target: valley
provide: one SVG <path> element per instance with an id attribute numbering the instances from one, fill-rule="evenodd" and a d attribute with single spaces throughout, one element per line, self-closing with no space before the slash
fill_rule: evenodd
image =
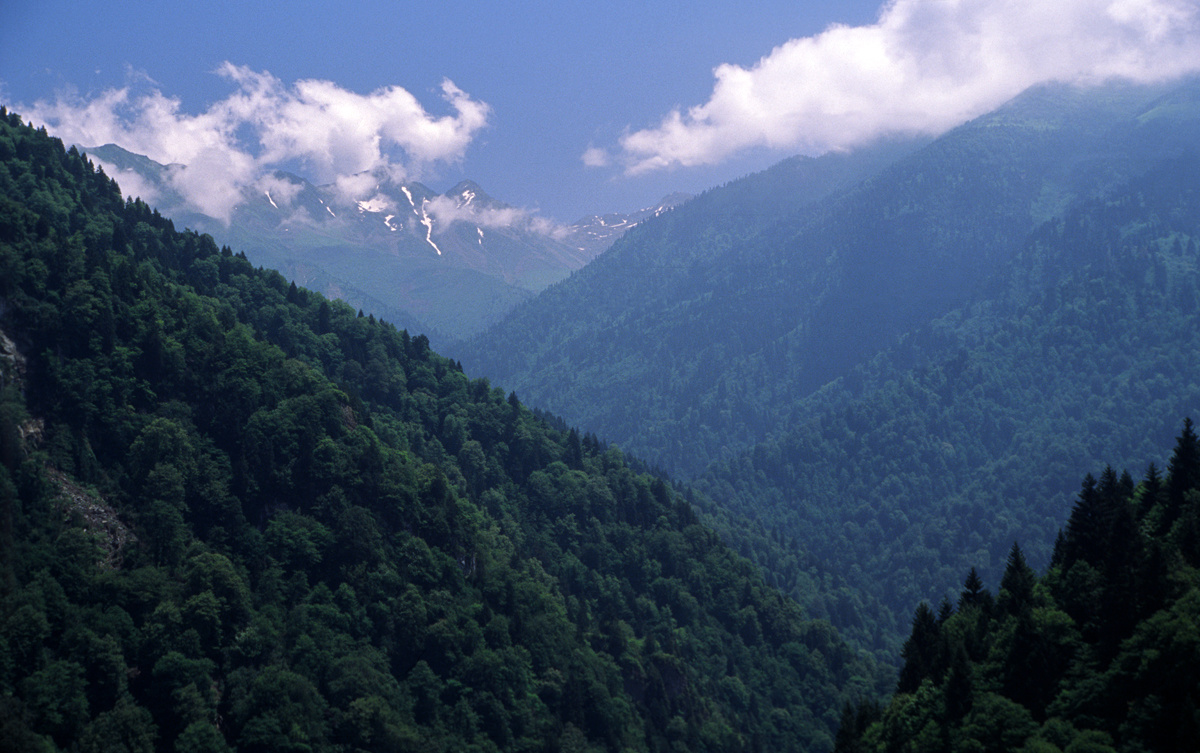
<path id="1" fill-rule="evenodd" d="M 382 177 L 354 201 L 280 171 L 223 220 L 181 208 L 171 182 L 188 168 L 158 164 L 113 145 L 83 151 L 3 110 L 0 134 L 0 750 L 323 750 L 636 751 L 1177 750 L 1195 737 L 1200 449 L 1189 417 L 1200 415 L 1200 82 L 1039 87 L 939 137 L 882 139 L 859 149 L 791 159 L 694 197 L 674 196 L 637 214 L 594 216 L 561 228 L 496 200 L 468 180 L 443 193 Z M 157 201 L 126 198 L 122 174 Z"/>

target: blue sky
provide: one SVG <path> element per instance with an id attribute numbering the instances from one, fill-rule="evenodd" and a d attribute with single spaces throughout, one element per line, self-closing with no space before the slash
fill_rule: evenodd
<path id="1" fill-rule="evenodd" d="M 586 212 L 635 210 L 674 190 L 697 192 L 794 155 L 849 147 L 888 132 L 939 132 L 991 108 L 1033 83 L 1052 78 L 1093 82 L 1113 75 L 1153 80 L 1200 69 L 1200 11 L 1195 0 L 926 0 L 811 2 L 734 2 L 282 3 L 108 3 L 10 0 L 0 7 L 0 100 L 70 140 L 105 137 L 157 159 L 209 165 L 193 178 L 231 169 L 229 180 L 250 182 L 266 168 L 283 166 L 320 182 L 343 179 L 366 168 L 445 190 L 462 178 L 473 178 L 495 197 L 553 219 L 570 222 Z"/>

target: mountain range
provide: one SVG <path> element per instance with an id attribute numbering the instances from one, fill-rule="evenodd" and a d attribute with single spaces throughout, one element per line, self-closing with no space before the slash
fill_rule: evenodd
<path id="1" fill-rule="evenodd" d="M 795 158 L 673 206 L 580 221 L 574 242 L 464 182 L 445 194 L 377 178 L 356 202 L 282 172 L 243 195 L 229 222 L 187 213 L 171 217 L 123 192 L 81 152 L 0 112 L 0 750 L 734 750 L 1174 750 L 1194 736 L 1200 448 L 1190 420 L 1200 407 L 1200 80 L 1155 85 L 1041 86 L 940 137 L 888 140 L 851 152 Z M 101 146 L 96 158 L 151 190 L 161 207 L 183 199 L 170 186 L 187 169 Z M 458 334 L 495 324 L 438 354 L 409 311 L 415 290 L 438 291 Z M 261 246 L 256 257 L 226 245 L 233 236 Z M 273 252 L 290 278 L 263 265 Z"/>
<path id="2" fill-rule="evenodd" d="M 1165 86 L 1041 87 L 932 141 L 884 144 L 856 153 L 795 159 L 701 195 L 668 215 L 641 225 L 573 277 L 550 288 L 454 354 L 464 365 L 704 490 L 716 510 L 756 519 L 764 533 L 743 532 L 743 547 L 790 593 L 849 632 L 879 630 L 865 641 L 891 650 L 912 604 L 952 589 L 967 566 L 998 578 L 1001 552 L 1019 538 L 1036 565 L 1044 563 L 1073 493 L 1071 471 L 1107 462 L 1143 465 L 1166 450 L 1177 418 L 1200 409 L 1192 374 L 1200 363 L 1191 295 L 1196 281 L 1194 188 L 1186 158 L 1200 143 L 1200 87 L 1189 81 Z M 824 604 L 813 582 L 849 580 L 842 598 Z M 1156 384 L 1148 411 L 1145 385 Z"/>
<path id="3" fill-rule="evenodd" d="M 209 217 L 185 199 L 175 184 L 187 176 L 187 165 L 164 165 L 111 144 L 82 149 L 117 176 L 147 192 L 146 200 L 181 225 L 211 234 L 221 242 L 244 251 L 254 263 L 282 271 L 289 279 L 412 330 L 426 333 L 436 342 L 465 338 L 496 322 L 515 305 L 580 268 L 633 226 L 684 202 L 690 197 L 676 193 L 654 206 L 628 214 L 591 215 L 564 226 L 491 198 L 479 185 L 466 179 L 440 195 L 419 182 L 398 182 L 386 175 L 356 175 L 352 197 L 339 185 L 316 186 L 295 174 L 279 171 L 243 189 L 228 218 Z"/>

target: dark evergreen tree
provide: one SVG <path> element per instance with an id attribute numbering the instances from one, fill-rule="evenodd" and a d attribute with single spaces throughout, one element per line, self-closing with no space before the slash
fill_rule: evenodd
<path id="1" fill-rule="evenodd" d="M 1194 430 L 1192 421 L 1189 417 L 1185 419 L 1183 429 L 1177 440 L 1168 469 L 1165 513 L 1163 517 L 1160 530 L 1165 532 L 1182 516 L 1189 505 L 1186 492 L 1196 487 L 1200 479 L 1200 443 Z"/>
<path id="2" fill-rule="evenodd" d="M 1156 464 L 1150 463 L 1145 474 L 1138 497 L 1137 514 L 1140 520 L 1146 518 L 1154 508 L 1158 507 L 1163 501 L 1165 491 L 1162 478 Z"/>
<path id="3" fill-rule="evenodd" d="M 963 589 L 959 596 L 958 608 L 960 612 L 971 607 L 983 608 L 988 597 L 982 580 L 975 567 L 971 568 L 964 582 Z"/>
<path id="4" fill-rule="evenodd" d="M 944 625 L 954 613 L 954 609 L 948 597 L 943 597 L 942 601 L 940 602 L 937 614 L 937 619 L 939 626 Z"/>
<path id="5" fill-rule="evenodd" d="M 1105 526 L 1102 502 L 1096 479 L 1089 473 L 1084 478 L 1077 500 L 1072 509 L 1064 535 L 1063 554 L 1061 558 L 1061 567 L 1068 568 L 1078 560 L 1082 559 L 1094 567 L 1103 555 L 1102 543 Z"/>
<path id="6" fill-rule="evenodd" d="M 1015 615 L 1031 610 L 1033 606 L 1033 591 L 1036 580 L 1036 574 L 1027 564 L 1019 546 L 1015 541 L 1010 550 L 1005 571 L 1000 584 L 1000 593 L 997 604 L 1001 611 L 1011 615 Z"/>
<path id="7" fill-rule="evenodd" d="M 861 738 L 870 726 L 879 720 L 881 716 L 881 707 L 876 701 L 864 700 L 856 704 L 847 702 L 842 709 L 838 731 L 835 737 L 834 746 L 834 753 L 870 753 L 870 749 Z"/>
<path id="8" fill-rule="evenodd" d="M 960 641 L 950 647 L 949 665 L 943 689 L 947 723 L 947 727 L 962 720 L 970 710 L 973 702 L 974 690 L 971 668 L 966 649 Z"/>
<path id="9" fill-rule="evenodd" d="M 925 678 L 940 679 L 933 676 L 937 673 L 940 648 L 940 632 L 936 615 L 926 602 L 921 602 L 916 609 L 912 622 L 912 631 L 910 637 L 905 641 L 902 651 L 903 664 L 896 689 L 896 693 L 910 693 L 915 691 Z"/>

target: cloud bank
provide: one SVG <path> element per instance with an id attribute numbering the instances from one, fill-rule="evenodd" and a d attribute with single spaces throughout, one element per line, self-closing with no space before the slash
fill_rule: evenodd
<path id="1" fill-rule="evenodd" d="M 668 167 L 714 164 L 748 148 L 788 149 L 813 154 L 854 146 L 886 133 L 939 133 L 990 110 L 1034 84 L 1053 80 L 1087 84 L 1118 77 L 1143 82 L 1162 80 L 1200 70 L 1200 5 L 1194 0 L 893 0 L 882 8 L 877 24 L 860 27 L 833 26 L 817 36 L 787 41 L 749 69 L 727 63 L 716 68 L 713 93 L 705 104 L 670 112 L 658 126 L 625 134 L 613 159 L 630 175 Z M 582 156 L 586 166 L 603 166 L 610 157 L 593 147 Z"/>
<path id="2" fill-rule="evenodd" d="M 255 185 L 278 166 L 300 162 L 316 182 L 353 186 L 352 176 L 369 172 L 399 181 L 419 174 L 434 163 L 460 160 L 476 134 L 487 124 L 490 108 L 444 79 L 440 91 L 453 113 L 439 117 L 432 115 L 405 89 L 391 85 L 362 96 L 327 81 L 305 79 L 289 86 L 267 72 L 258 72 L 226 62 L 217 72 L 235 85 L 234 93 L 198 114 L 184 113 L 179 99 L 165 96 L 154 85 L 107 90 L 89 100 L 69 93 L 22 108 L 28 118 L 43 124 L 66 142 L 94 146 L 112 143 L 161 163 L 187 165 L 168 173 L 171 184 L 194 208 L 226 222 L 246 187 Z"/>

